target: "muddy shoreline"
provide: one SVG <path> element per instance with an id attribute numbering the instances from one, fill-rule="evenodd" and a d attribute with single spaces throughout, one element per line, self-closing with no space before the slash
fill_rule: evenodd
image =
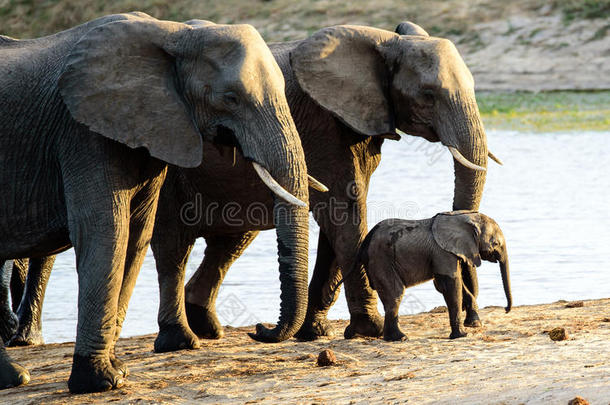
<path id="1" fill-rule="evenodd" d="M 501 307 L 489 307 L 481 310 L 484 327 L 469 330 L 469 337 L 452 341 L 447 338 L 449 331 L 447 313 L 431 312 L 401 317 L 401 327 L 409 337 L 409 341 L 390 343 L 377 339 L 344 340 L 341 335 L 347 321 L 332 321 L 336 336 L 312 342 L 299 342 L 293 339 L 279 344 L 263 344 L 252 341 L 246 334 L 252 327 L 226 328 L 226 336 L 219 341 L 202 340 L 202 349 L 161 354 L 152 353 L 155 334 L 120 339 L 117 352 L 128 364 L 131 372 L 124 387 L 111 392 L 73 396 L 68 393 L 66 383 L 70 369 L 73 343 L 52 344 L 35 347 L 8 348 L 10 355 L 30 370 L 33 379 L 29 385 L 0 391 L 0 403 L 15 404 L 112 403 L 367 403 L 372 401 L 422 403 L 467 403 L 471 404 L 508 403 L 564 403 L 578 395 L 594 403 L 607 403 L 610 397 L 610 298 L 584 301 L 582 307 L 562 300 L 548 305 L 517 306 L 507 315 Z M 317 367 L 317 354 L 325 349 L 334 350 L 338 364 L 328 367 Z M 555 342 L 550 339 L 548 331 L 556 327 L 564 327 L 569 335 L 567 340 Z"/>

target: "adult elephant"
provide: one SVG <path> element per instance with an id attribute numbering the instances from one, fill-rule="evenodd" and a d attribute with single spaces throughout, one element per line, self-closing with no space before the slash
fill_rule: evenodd
<path id="1" fill-rule="evenodd" d="M 287 294 L 296 311 L 305 311 L 306 301 L 300 292 L 307 283 L 307 173 L 301 144 L 287 105 L 282 74 L 266 44 L 252 26 L 192 25 L 158 20 L 141 13 L 107 16 L 49 37 L 24 41 L 0 37 L 0 191 L 0 259 L 48 256 L 74 246 L 79 280 L 77 337 L 68 388 L 73 392 L 100 391 L 120 386 L 127 370 L 114 351 L 134 283 L 151 237 L 158 197 L 169 163 L 182 167 L 198 167 L 202 160 L 202 139 L 218 139 L 238 148 L 276 192 L 292 203 L 275 200 L 275 215 Z M 18 369 L 0 353 L 2 376 Z"/>

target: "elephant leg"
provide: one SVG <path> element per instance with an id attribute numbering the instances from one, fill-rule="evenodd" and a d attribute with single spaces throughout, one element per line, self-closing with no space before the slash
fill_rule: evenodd
<path id="1" fill-rule="evenodd" d="M 348 339 L 358 336 L 380 337 L 383 332 L 383 320 L 377 309 L 377 299 L 370 285 L 365 271 L 362 266 L 358 269 L 354 269 L 354 262 L 358 249 L 357 244 L 349 249 L 340 252 L 336 249 L 339 266 L 343 271 L 344 276 L 345 294 L 350 314 L 350 323 L 346 328 L 344 332 L 344 337 Z"/>
<path id="2" fill-rule="evenodd" d="M 24 293 L 26 280 L 29 268 L 29 261 L 26 257 L 26 259 L 17 259 L 13 260 L 13 266 L 10 285 L 12 306 L 12 310 L 16 313 Z"/>
<path id="3" fill-rule="evenodd" d="M 407 336 L 402 332 L 399 326 L 399 307 L 403 296 L 402 292 L 398 297 L 393 297 L 386 299 L 382 299 L 385 314 L 383 336 L 384 340 L 389 341 L 402 341 L 407 340 Z"/>
<path id="4" fill-rule="evenodd" d="M 337 265 L 334 251 L 324 232 L 319 231 L 317 255 L 312 277 L 309 285 L 308 296 L 308 307 L 306 317 L 303 325 L 295 337 L 301 340 L 309 341 L 314 340 L 322 336 L 332 336 L 332 331 L 329 322 L 326 317 L 329 310 L 339 296 L 339 284 L 341 276 L 341 272 Z"/>
<path id="5" fill-rule="evenodd" d="M 437 290 L 443 294 L 448 310 L 451 329 L 450 339 L 454 339 L 467 336 L 467 333 L 462 328 L 461 318 L 462 302 L 462 281 L 458 271 L 458 277 L 453 277 L 437 274 L 434 277 L 434 284 Z"/>
<path id="6" fill-rule="evenodd" d="M 466 312 L 466 317 L 464 321 L 464 326 L 471 327 L 481 327 L 482 323 L 479 316 L 476 298 L 478 294 L 478 280 L 476 272 L 476 267 L 461 263 L 463 286 L 463 308 Z"/>
<path id="7" fill-rule="evenodd" d="M 10 297 L 10 287 L 12 268 L 12 261 L 5 262 L 0 259 L 0 308 L 0 341 L 7 342 L 13 335 L 17 329 L 18 325 L 18 317 L 13 313 Z"/>
<path id="8" fill-rule="evenodd" d="M 113 212 L 100 217 L 86 217 L 70 221 L 70 236 L 75 249 L 79 287 L 78 300 L 78 316 L 77 333 L 71 373 L 68 382 L 69 390 L 73 393 L 98 392 L 123 386 L 123 374 L 113 366 L 110 360 L 110 353 L 114 343 L 117 320 L 118 298 L 121 290 L 129 232 L 129 208 L 126 203 L 113 205 Z M 126 198 L 117 196 L 117 200 Z"/>
<path id="9" fill-rule="evenodd" d="M 30 375 L 28 371 L 11 359 L 6 350 L 2 341 L 0 341 L 0 389 L 3 389 L 27 384 L 30 380 Z"/>
<path id="10" fill-rule="evenodd" d="M 150 240 L 154 226 L 159 192 L 164 177 L 153 179 L 131 199 L 129 231 L 122 282 L 118 299 L 115 334 L 113 344 L 109 354 L 110 360 L 113 366 L 126 377 L 129 373 L 126 365 L 115 355 L 115 347 L 120 335 L 130 299 L 141 267 L 143 263 Z"/>
<path id="11" fill-rule="evenodd" d="M 230 235 L 214 236 L 206 238 L 206 248 L 203 261 L 195 273 L 188 282 L 185 288 L 186 294 L 186 315 L 191 328 L 200 338 L 219 339 L 225 334 L 216 314 L 215 304 L 221 284 L 226 274 L 233 263 L 258 235 L 259 231 L 250 231 L 239 235 Z"/>
<path id="12" fill-rule="evenodd" d="M 153 247 L 158 275 L 160 294 L 160 300 L 158 318 L 159 332 L 154 343 L 154 351 L 158 353 L 187 349 L 195 349 L 200 347 L 198 338 L 191 330 L 188 325 L 184 308 L 184 289 L 185 267 L 195 241 L 194 238 L 185 241 L 181 235 L 174 238 L 165 239 L 161 249 L 157 248 L 155 241 Z"/>
<path id="13" fill-rule="evenodd" d="M 39 345 L 44 343 L 42 333 L 42 308 L 47 285 L 56 256 L 55 255 L 41 258 L 30 259 L 27 275 L 25 289 L 21 302 L 18 308 L 17 313 L 19 320 L 19 326 L 16 333 L 9 342 L 9 346 L 16 346 Z"/>

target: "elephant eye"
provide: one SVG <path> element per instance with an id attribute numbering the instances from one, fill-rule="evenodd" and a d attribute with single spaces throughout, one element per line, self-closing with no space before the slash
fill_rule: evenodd
<path id="1" fill-rule="evenodd" d="M 239 99 L 237 95 L 232 92 L 228 92 L 223 95 L 223 99 L 226 104 L 230 106 L 238 106 L 239 104 Z"/>
<path id="2" fill-rule="evenodd" d="M 433 106 L 435 103 L 435 94 L 433 90 L 431 89 L 424 89 L 422 92 L 422 101 L 424 105 L 429 106 Z"/>

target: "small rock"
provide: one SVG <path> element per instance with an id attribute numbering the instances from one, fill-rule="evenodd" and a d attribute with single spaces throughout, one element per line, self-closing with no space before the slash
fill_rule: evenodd
<path id="1" fill-rule="evenodd" d="M 412 372 L 407 372 L 406 374 L 402 374 L 397 376 L 384 378 L 386 379 L 384 380 L 388 382 L 391 381 L 398 381 L 407 379 L 411 379 L 415 378 L 415 374 Z"/>
<path id="2" fill-rule="evenodd" d="M 584 302 L 582 301 L 573 301 L 568 303 L 564 306 L 567 308 L 579 308 L 584 306 Z"/>
<path id="3" fill-rule="evenodd" d="M 569 405 L 589 405 L 589 402 L 585 399 L 579 396 L 576 396 L 576 397 L 569 401 L 568 404 Z"/>
<path id="4" fill-rule="evenodd" d="M 568 338 L 568 334 L 564 328 L 558 327 L 549 331 L 549 337 L 554 341 L 560 341 L 567 340 Z"/>
<path id="5" fill-rule="evenodd" d="M 326 349 L 319 353 L 317 361 L 317 365 L 321 367 L 330 366 L 335 365 L 337 360 L 335 355 L 333 351 L 329 349 Z"/>
<path id="6" fill-rule="evenodd" d="M 605 317 L 607 318 L 604 318 L 600 321 L 605 322 L 610 322 L 610 317 Z"/>

